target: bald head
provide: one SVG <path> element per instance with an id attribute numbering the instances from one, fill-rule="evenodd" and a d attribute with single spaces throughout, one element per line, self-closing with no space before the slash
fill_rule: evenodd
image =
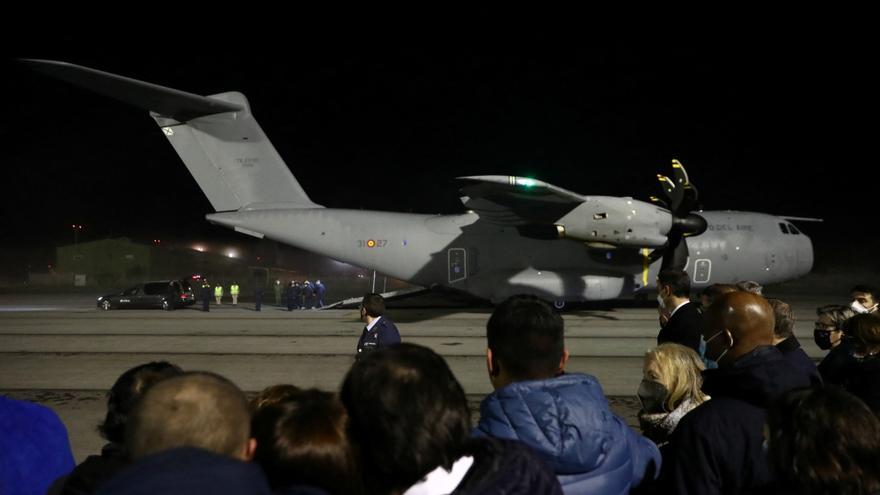
<path id="1" fill-rule="evenodd" d="M 126 437 L 130 455 L 136 459 L 155 453 L 179 447 L 196 447 L 232 457 L 244 459 L 249 455 L 250 414 L 247 400 L 243 392 L 231 382 L 217 374 L 201 373 L 189 373 L 163 381 L 149 389 L 133 412 L 126 431 Z"/>
<path id="2" fill-rule="evenodd" d="M 717 360 L 720 366 L 731 365 L 740 357 L 752 351 L 757 347 L 773 345 L 774 337 L 775 316 L 772 307 L 762 296 L 753 293 L 740 291 L 727 293 L 719 296 L 708 309 L 705 316 L 703 336 L 707 343 L 706 357 Z"/>

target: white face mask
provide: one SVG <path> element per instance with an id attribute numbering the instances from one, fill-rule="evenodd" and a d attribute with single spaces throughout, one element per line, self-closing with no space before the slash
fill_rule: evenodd
<path id="1" fill-rule="evenodd" d="M 657 300 L 658 304 L 661 309 L 665 309 L 665 303 L 663 298 L 662 295 L 658 294 L 657 296 Z"/>
<path id="2" fill-rule="evenodd" d="M 858 314 L 868 313 L 870 310 L 866 308 L 860 303 L 858 301 L 854 300 L 851 304 L 850 306 L 853 311 Z"/>

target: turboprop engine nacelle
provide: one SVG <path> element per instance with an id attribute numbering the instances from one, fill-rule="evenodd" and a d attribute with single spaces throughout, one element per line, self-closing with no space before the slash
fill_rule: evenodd
<path id="1" fill-rule="evenodd" d="M 630 198 L 594 196 L 588 198 L 581 204 L 555 222 L 560 236 L 591 243 L 608 244 L 621 247 L 654 248 L 663 246 L 667 241 L 667 234 L 671 229 L 673 220 L 670 212 L 655 205 Z"/>

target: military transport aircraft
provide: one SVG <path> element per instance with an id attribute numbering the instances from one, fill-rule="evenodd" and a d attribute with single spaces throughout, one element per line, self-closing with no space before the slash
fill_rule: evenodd
<path id="1" fill-rule="evenodd" d="M 697 191 L 682 165 L 674 160 L 671 177 L 659 176 L 666 198 L 645 202 L 628 197 L 582 195 L 532 178 L 509 176 L 472 176 L 459 178 L 465 213 L 449 215 L 417 214 L 326 208 L 311 201 L 254 118 L 244 94 L 231 92 L 202 96 L 64 62 L 41 60 L 23 60 L 30 68 L 149 111 L 217 212 L 205 215 L 208 221 L 259 238 L 264 237 L 377 271 L 426 287 L 440 286 L 459 290 L 496 302 L 516 293 L 530 293 L 552 301 L 560 309 L 565 303 L 630 297 L 651 289 L 660 268 L 682 268 L 689 272 L 695 288 L 750 279 L 766 285 L 808 274 L 814 261 L 811 240 L 789 221 L 798 219 L 751 212 L 699 210 Z"/>

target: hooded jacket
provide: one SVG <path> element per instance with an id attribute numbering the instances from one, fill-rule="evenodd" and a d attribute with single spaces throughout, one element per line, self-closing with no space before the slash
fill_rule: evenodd
<path id="1" fill-rule="evenodd" d="M 704 371 L 702 390 L 713 398 L 693 410 L 682 419 L 673 433 L 664 455 L 661 493 L 696 494 L 704 495 L 750 493 L 772 481 L 767 456 L 763 448 L 764 439 L 763 432 L 768 402 L 790 390 L 811 385 L 809 373 L 794 366 L 774 346 L 762 346 L 739 358 L 732 366 Z"/>
<path id="2" fill-rule="evenodd" d="M 9 495 L 41 494 L 46 493 L 56 479 L 70 472 L 74 466 L 74 460 L 65 426 L 52 410 L 44 406 L 26 401 L 15 400 L 0 395 L 0 494 Z"/>
<path id="3" fill-rule="evenodd" d="M 497 390 L 485 398 L 481 405 L 481 418 L 474 435 L 518 440 L 532 448 L 555 472 L 566 494 L 627 494 L 631 488 L 639 485 L 645 476 L 655 477 L 660 465 L 659 449 L 652 442 L 639 435 L 611 411 L 600 385 L 594 376 L 583 374 L 567 374 L 551 379 L 516 382 Z"/>

